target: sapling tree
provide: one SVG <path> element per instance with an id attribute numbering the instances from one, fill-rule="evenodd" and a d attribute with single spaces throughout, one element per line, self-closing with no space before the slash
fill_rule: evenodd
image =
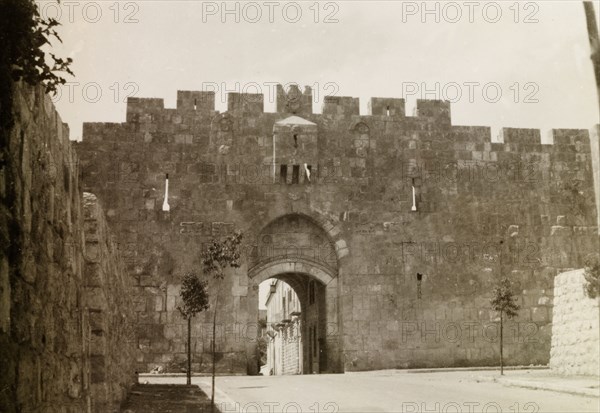
<path id="1" fill-rule="evenodd" d="M 505 315 L 509 319 L 513 318 L 518 314 L 519 306 L 516 302 L 516 300 L 512 291 L 512 286 L 510 280 L 507 278 L 502 278 L 493 290 L 493 296 L 490 302 L 491 308 L 499 313 L 500 317 L 500 361 L 501 375 L 503 375 L 503 323 Z"/>
<path id="2" fill-rule="evenodd" d="M 584 266 L 585 290 L 588 297 L 594 299 L 600 295 L 600 254 L 589 254 L 585 259 Z"/>
<path id="3" fill-rule="evenodd" d="M 212 374 L 211 407 L 214 412 L 215 377 L 216 373 L 216 324 L 218 309 L 220 290 L 225 274 L 226 268 L 239 268 L 241 255 L 240 250 L 240 246 L 242 239 L 242 233 L 237 231 L 221 240 L 213 239 L 202 253 L 202 261 L 204 274 L 212 278 L 215 282 L 215 300 L 213 310 L 212 343 Z"/>
<path id="4" fill-rule="evenodd" d="M 191 319 L 198 313 L 208 309 L 209 305 L 209 296 L 207 292 L 207 282 L 202 280 L 194 272 L 188 272 L 183 277 L 180 295 L 182 302 L 177 308 L 181 314 L 187 321 L 187 384 L 191 386 Z"/>

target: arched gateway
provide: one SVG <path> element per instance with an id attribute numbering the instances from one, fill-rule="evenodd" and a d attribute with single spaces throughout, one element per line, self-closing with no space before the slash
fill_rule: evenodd
<path id="1" fill-rule="evenodd" d="M 268 279 L 278 279 L 287 283 L 297 294 L 302 310 L 300 315 L 303 341 L 303 373 L 331 373 L 342 372 L 340 324 L 338 309 L 338 266 L 335 246 L 325 231 L 310 218 L 299 214 L 290 214 L 275 219 L 258 233 L 256 243 L 257 247 L 252 255 L 248 273 L 249 281 L 256 286 Z M 254 288 L 250 305 L 258 304 L 258 289 Z"/>

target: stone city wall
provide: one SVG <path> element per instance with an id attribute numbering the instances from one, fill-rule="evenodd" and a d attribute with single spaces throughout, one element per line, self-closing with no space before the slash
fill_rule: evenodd
<path id="1" fill-rule="evenodd" d="M 99 207 L 88 197 L 84 208 L 77 157 L 69 139 L 69 129 L 61 120 L 48 96 L 39 88 L 17 85 L 14 100 L 14 124 L 1 148 L 0 185 L 0 346 L 0 410 L 6 413 L 23 412 L 104 413 L 114 411 L 134 379 L 135 356 L 130 335 L 130 309 L 126 297 L 130 292 L 115 246 L 111 247 L 110 237 Z"/>
<path id="2" fill-rule="evenodd" d="M 551 350 L 550 367 L 558 373 L 568 375 L 600 375 L 600 317 L 599 298 L 591 298 L 586 294 L 585 285 L 584 270 L 580 269 L 559 274 L 555 279 Z"/>
<path id="3" fill-rule="evenodd" d="M 184 322 L 174 309 L 181 273 L 200 266 L 199 254 L 204 244 L 237 228 L 244 232 L 245 254 L 241 268 L 228 273 L 223 285 L 217 346 L 218 371 L 234 373 L 256 373 L 256 330 L 259 281 L 290 272 L 327 283 L 318 317 L 319 352 L 328 355 L 320 370 L 334 372 L 385 368 L 471 366 L 498 364 L 498 318 L 488 304 L 495 280 L 507 275 L 514 283 L 521 311 L 507 326 L 505 354 L 508 364 L 547 364 L 549 360 L 554 277 L 565 270 L 583 267 L 583 257 L 599 248 L 589 131 L 555 128 L 551 144 L 542 144 L 539 130 L 503 128 L 499 141 L 493 141 L 489 126 L 453 126 L 448 102 L 419 100 L 415 116 L 405 116 L 404 99 L 372 98 L 369 115 L 360 115 L 358 98 L 327 96 L 321 115 L 312 113 L 311 91 L 279 88 L 276 113 L 263 112 L 263 95 L 230 93 L 227 113 L 214 110 L 214 92 L 178 91 L 176 108 L 165 108 L 162 99 L 129 98 L 125 123 L 84 123 L 83 141 L 76 145 L 82 159 L 84 189 L 97 195 L 105 207 L 108 221 L 126 260 L 128 274 L 136 285 L 139 368 L 144 371 L 184 358 Z M 195 360 L 210 359 L 210 310 L 198 316 L 193 329 Z M 269 232 L 278 219 L 296 226 L 291 237 Z M 169 177 L 169 213 L 162 210 L 166 173 Z M 209 371 L 210 363 L 195 364 L 195 370 Z"/>

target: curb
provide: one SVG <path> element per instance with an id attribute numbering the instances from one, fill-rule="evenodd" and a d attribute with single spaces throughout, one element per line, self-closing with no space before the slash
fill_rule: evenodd
<path id="1" fill-rule="evenodd" d="M 157 373 L 159 374 L 151 373 L 139 373 L 139 377 L 169 378 L 182 377 L 187 377 L 187 373 Z M 236 376 L 248 376 L 241 373 L 216 373 L 215 377 Z M 197 377 L 203 378 L 206 377 L 211 377 L 211 373 L 193 373 L 191 376 L 192 378 Z"/>
<path id="2" fill-rule="evenodd" d="M 399 370 L 403 373 L 424 373 L 447 372 L 458 372 L 481 371 L 499 371 L 499 367 L 458 367 L 454 368 L 433 368 L 417 369 L 413 369 Z M 549 366 L 509 366 L 504 368 L 505 371 L 528 370 L 549 370 Z"/>
<path id="3" fill-rule="evenodd" d="M 595 398 L 599 397 L 599 389 L 590 388 L 572 387 L 550 383 L 543 383 L 523 380 L 507 379 L 499 379 L 497 382 L 508 387 L 518 387 L 536 390 L 545 390 L 575 395 Z"/>
<path id="4" fill-rule="evenodd" d="M 517 387 L 535 390 L 541 390 L 550 391 L 574 395 L 588 397 L 598 398 L 600 389 L 596 388 L 576 387 L 567 386 L 559 384 L 544 382 L 526 380 L 522 380 L 503 377 L 502 378 L 498 377 L 478 376 L 473 378 L 478 382 L 491 382 L 500 384 L 507 387 Z"/>
<path id="5" fill-rule="evenodd" d="M 241 413 L 240 403 L 236 402 L 217 386 L 215 384 L 215 407 L 218 412 L 224 411 L 226 412 Z M 212 386 L 212 383 L 206 382 L 204 380 L 200 380 L 198 386 L 207 396 L 210 403 L 210 398 Z M 228 407 L 231 406 L 231 409 Z"/>

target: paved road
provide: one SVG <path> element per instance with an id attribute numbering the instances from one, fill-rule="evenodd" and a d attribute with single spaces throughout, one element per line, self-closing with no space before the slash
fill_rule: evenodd
<path id="1" fill-rule="evenodd" d="M 548 391 L 505 387 L 501 384 L 485 381 L 477 382 L 478 372 L 408 373 L 400 371 L 379 371 L 361 373 L 348 373 L 340 375 L 270 376 L 230 376 L 217 378 L 217 401 L 222 412 L 230 411 L 245 412 L 399 412 L 414 413 L 495 412 L 526 413 L 549 412 L 600 412 L 599 399 Z M 210 378 L 199 377 L 192 380 L 210 395 Z M 183 382 L 184 379 L 153 378 L 151 382 Z"/>

